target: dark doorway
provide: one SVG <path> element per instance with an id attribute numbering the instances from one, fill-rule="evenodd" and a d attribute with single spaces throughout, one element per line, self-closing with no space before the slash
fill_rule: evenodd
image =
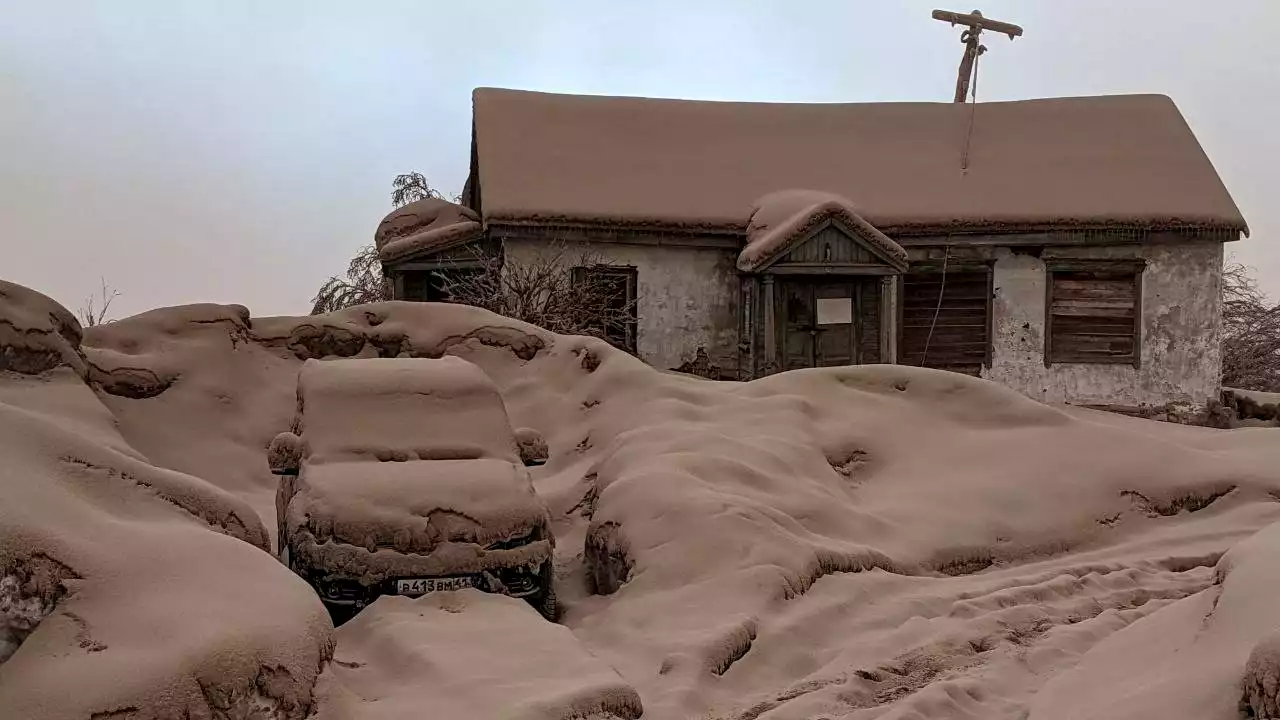
<path id="1" fill-rule="evenodd" d="M 880 363 L 880 279 L 872 278 L 786 280 L 779 283 L 779 309 L 783 370 L 874 363 Z"/>

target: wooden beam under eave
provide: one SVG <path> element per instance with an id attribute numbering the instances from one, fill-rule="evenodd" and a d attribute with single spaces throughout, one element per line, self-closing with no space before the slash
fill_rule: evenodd
<path id="1" fill-rule="evenodd" d="M 871 276 L 895 275 L 900 274 L 898 270 L 892 267 L 876 264 L 823 264 L 796 263 L 792 264 L 775 264 L 764 271 L 766 275 L 815 275 L 848 276 L 854 275 Z"/>

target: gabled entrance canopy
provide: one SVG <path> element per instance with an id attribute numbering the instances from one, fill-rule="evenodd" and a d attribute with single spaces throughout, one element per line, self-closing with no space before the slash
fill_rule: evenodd
<path id="1" fill-rule="evenodd" d="M 891 331 L 895 303 L 890 288 L 893 278 L 905 272 L 908 264 L 905 250 L 863 219 L 846 199 L 824 192 L 791 190 L 771 194 L 757 201 L 747 233 L 747 243 L 736 262 L 743 279 L 743 335 L 750 338 L 741 361 L 750 376 L 807 367 L 892 362 L 896 351 Z"/>
<path id="2" fill-rule="evenodd" d="M 743 273 L 852 275 L 890 275 L 905 272 L 908 256 L 903 248 L 864 220 L 846 199 L 827 193 L 805 190 L 788 190 L 765 196 L 758 201 L 747 232 L 747 243 L 738 258 L 737 267 Z"/>

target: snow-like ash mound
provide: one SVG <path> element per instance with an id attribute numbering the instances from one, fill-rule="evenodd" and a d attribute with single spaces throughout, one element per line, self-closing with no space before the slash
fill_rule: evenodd
<path id="1" fill-rule="evenodd" d="M 115 420 L 84 380 L 78 324 L 51 301 L 8 284 L 0 288 L 0 327 L 24 329 L 20 337 L 0 336 L 0 350 L 11 362 L 0 373 L 0 619 L 0 718 L 176 717 L 249 717 L 301 719 L 313 708 L 313 685 L 332 648 L 332 630 L 324 611 L 308 587 L 281 567 L 269 554 L 270 538 L 254 510 L 242 499 L 198 477 L 151 464 L 117 432 Z"/>
<path id="2" fill-rule="evenodd" d="M 69 366 L 83 377 L 85 371 L 84 360 L 79 351 L 82 337 L 81 325 L 71 313 L 50 298 L 27 288 L 0 280 L 0 370 L 26 374 L 38 374 L 62 365 Z"/>
<path id="3" fill-rule="evenodd" d="M 466 590 L 414 600 L 396 596 L 382 599 L 338 631 L 339 652 L 318 687 L 322 709 L 318 720 L 392 720 L 414 716 L 429 707 L 432 716 L 446 718 L 508 718 L 515 720 L 636 719 L 644 713 L 639 694 L 617 672 L 587 651 L 566 628 L 542 620 L 528 604 L 503 596 Z"/>
<path id="4" fill-rule="evenodd" d="M 1185 662 L 1185 674 L 1203 671 L 1204 682 L 1183 682 L 1180 706 L 1157 703 L 1142 681 L 1155 655 L 1119 670 L 1135 652 L 1131 637 L 1190 641 L 1214 604 L 1267 600 L 1264 562 L 1239 562 L 1221 582 L 1213 569 L 1223 553 L 1280 518 L 1280 446 L 1271 429 L 1223 431 L 1172 426 L 1084 411 L 1047 407 L 999 386 L 964 376 L 895 365 L 796 371 L 749 383 L 712 382 L 658 372 L 595 339 L 558 336 L 472 308 L 420 303 L 383 303 L 307 318 L 253 318 L 234 305 L 164 309 L 86 331 L 84 356 L 105 369 L 125 367 L 170 379 L 164 390 L 148 397 L 97 393 L 126 445 L 156 464 L 201 478 L 248 503 L 273 527 L 275 482 L 265 456 L 272 437 L 291 428 L 298 368 L 307 359 L 461 356 L 484 370 L 500 388 L 513 425 L 545 440 L 545 464 L 533 469 L 536 489 L 553 513 L 563 625 L 598 662 L 615 669 L 643 700 L 646 718 L 942 717 L 1053 718 L 1088 708 L 1110 717 L 1102 700 L 1130 693 L 1129 712 L 1144 702 L 1179 718 L 1231 717 L 1244 694 L 1246 663 L 1256 641 L 1274 628 L 1265 614 L 1237 605 L 1248 640 Z M 371 640 L 358 617 L 338 640 L 361 648 L 370 669 L 358 682 L 379 697 L 397 696 L 414 681 L 393 670 L 404 648 Z M 466 647 L 417 644 L 414 662 L 444 666 Z M 340 709 L 353 718 L 378 717 L 379 704 L 346 700 Z M 394 607 L 407 638 L 417 631 L 413 614 Z M 476 648 L 501 641 L 477 626 Z M 511 645 L 514 662 L 536 651 Z M 543 622 L 524 612 L 512 624 Z M 42 623 L 12 663 L 44 629 Z"/>

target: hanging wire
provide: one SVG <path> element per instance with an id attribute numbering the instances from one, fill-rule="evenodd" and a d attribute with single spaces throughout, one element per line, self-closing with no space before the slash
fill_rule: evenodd
<path id="1" fill-rule="evenodd" d="M 971 140 L 975 121 L 977 98 L 977 81 L 980 58 L 986 48 L 979 44 L 975 51 L 974 62 L 971 77 L 970 88 L 971 92 L 970 113 L 963 152 L 961 160 L 961 171 L 967 170 L 970 151 Z"/>
<path id="2" fill-rule="evenodd" d="M 977 96 L 977 81 L 980 58 L 986 48 L 979 44 L 975 52 L 974 63 L 971 73 L 970 92 L 971 97 L 970 112 L 961 162 L 962 171 L 967 169 L 976 112 Z M 920 363 L 921 368 L 925 366 L 930 345 L 940 314 L 945 292 L 949 260 L 950 242 L 944 248 L 944 254 L 940 285 L 937 301 L 927 336 Z"/>
<path id="3" fill-rule="evenodd" d="M 928 352 L 937 322 L 939 318 L 945 292 L 949 257 L 950 244 L 944 245 L 944 255 L 940 288 L 938 294 L 938 298 L 933 317 L 923 350 L 920 366 L 924 368 L 927 358 Z"/>

